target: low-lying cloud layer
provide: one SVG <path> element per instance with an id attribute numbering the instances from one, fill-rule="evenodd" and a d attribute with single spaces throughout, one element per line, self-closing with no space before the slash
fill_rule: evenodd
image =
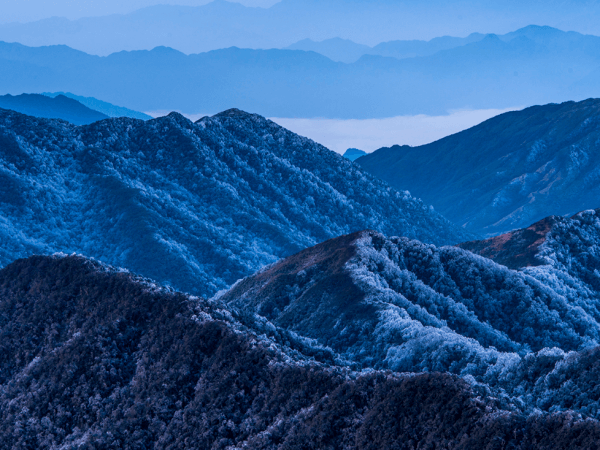
<path id="1" fill-rule="evenodd" d="M 413 146 L 426 144 L 469 128 L 499 114 L 520 108 L 453 111 L 447 115 L 439 116 L 418 115 L 414 116 L 402 116 L 380 119 L 352 120 L 322 119 L 270 118 L 275 122 L 294 132 L 307 137 L 339 153 L 343 153 L 349 148 L 357 148 L 369 152 L 385 146 L 397 145 L 409 145 Z"/>

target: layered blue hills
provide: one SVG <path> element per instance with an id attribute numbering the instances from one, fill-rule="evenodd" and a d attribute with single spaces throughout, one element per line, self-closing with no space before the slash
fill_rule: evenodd
<path id="1" fill-rule="evenodd" d="M 507 233 L 483 240 L 447 220 L 425 203 L 367 173 L 361 166 L 256 114 L 233 109 L 192 122 L 178 113 L 155 119 L 109 118 L 81 126 L 0 109 L 0 439 L 8 446 L 18 448 L 203 448 L 372 449 L 435 447 L 454 449 L 490 448 L 533 449 L 594 449 L 600 438 L 600 209 L 587 209 L 569 217 L 556 215 Z M 579 143 L 582 135 L 566 131 L 582 116 L 564 113 L 571 104 L 536 108 L 544 113 L 544 123 Z M 522 116 L 523 112 L 499 119 L 505 130 L 507 120 Z M 594 129 L 592 119 L 576 130 Z"/>
<path id="2" fill-rule="evenodd" d="M 105 1 L 101 6 L 87 0 L 80 1 L 77 8 L 64 8 L 61 12 L 59 4 L 48 5 L 40 0 L 30 0 L 29 20 L 10 20 L 10 11 L 19 8 L 7 8 L 0 24 L 0 40 L 35 46 L 54 44 L 68 45 L 93 54 L 104 55 L 123 50 L 149 49 L 162 45 L 169 46 L 189 54 L 234 46 L 252 48 L 283 48 L 307 38 L 318 42 L 335 38 L 342 38 L 370 46 L 385 42 L 410 39 L 427 40 L 441 36 L 467 36 L 473 33 L 492 33 L 503 34 L 531 24 L 542 24 L 589 34 L 600 34 L 598 17 L 600 12 L 597 2 L 590 0 L 529 0 L 525 2 L 513 0 L 454 2 L 450 3 L 441 1 L 421 2 L 410 0 L 391 1 L 385 0 L 356 1 L 338 0 L 283 0 L 268 8 L 245 7 L 238 3 L 220 0 L 197 6 L 169 5 L 147 0 L 144 4 L 159 3 L 140 9 L 134 10 L 137 5 L 130 3 L 111 6 Z M 103 9 L 106 15 L 98 16 Z M 46 19 L 31 22 L 42 17 Z"/>
<path id="3" fill-rule="evenodd" d="M 267 50 L 242 49 L 235 47 L 188 55 L 167 47 L 159 47 L 146 51 L 117 52 L 105 57 L 95 56 L 63 46 L 32 47 L 11 43 L 0 43 L 0 83 L 9 93 L 36 92 L 77 92 L 80 96 L 97 98 L 138 111 L 178 110 L 189 114 L 213 114 L 232 107 L 254 111 L 268 117 L 376 118 L 412 114 L 446 114 L 449 110 L 466 109 L 507 108 L 590 98 L 600 96 L 600 86 L 594 74 L 600 69 L 600 38 L 546 27 L 528 27 L 506 35 L 487 35 L 476 41 L 421 56 L 403 58 L 366 54 L 352 64 L 337 62 L 312 51 L 271 49 Z"/>

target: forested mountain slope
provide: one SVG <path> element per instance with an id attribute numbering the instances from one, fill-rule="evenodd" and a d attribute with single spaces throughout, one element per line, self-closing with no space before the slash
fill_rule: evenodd
<path id="1" fill-rule="evenodd" d="M 0 108 L 12 110 L 24 114 L 42 118 L 61 119 L 72 123 L 78 125 L 90 124 L 94 122 L 108 118 L 108 116 L 96 110 L 89 108 L 75 99 L 70 98 L 63 95 L 58 95 L 53 98 L 39 94 L 23 94 L 15 96 L 9 95 L 0 96 Z"/>
<path id="2" fill-rule="evenodd" d="M 528 414 L 512 403 L 505 409 L 493 395 L 450 374 L 396 374 L 376 372 L 360 373 L 330 365 L 327 359 L 312 356 L 317 349 L 265 322 L 245 323 L 221 305 L 161 288 L 148 281 L 80 257 L 53 256 L 17 261 L 0 271 L 0 439 L 7 448 L 53 449 L 57 448 L 252 449 L 379 449 L 433 446 L 454 449 L 489 448 L 489 442 L 502 442 L 507 449 L 595 449 L 600 438 L 599 422 L 570 412 Z"/>
<path id="3" fill-rule="evenodd" d="M 399 193 L 337 154 L 262 117 L 232 110 L 193 123 L 177 113 L 154 120 L 108 119 L 82 128 L 60 121 L 38 119 L 0 109 L 0 266 L 31 253 L 76 252 L 127 268 L 192 293 L 212 294 L 270 263 L 332 237 L 366 228 L 417 238 L 433 243 L 456 243 L 470 239 L 469 235 L 406 193 Z"/>
<path id="4" fill-rule="evenodd" d="M 398 146 L 381 149 L 356 161 L 363 168 L 399 189 L 405 189 L 433 206 L 446 217 L 472 231 L 489 235 L 524 227 L 552 214 L 563 215 L 597 207 L 600 194 L 600 99 L 590 99 L 579 103 L 571 102 L 532 107 L 521 111 L 505 113 L 470 129 L 430 144 L 418 147 Z"/>
<path id="5" fill-rule="evenodd" d="M 541 262 L 537 266 L 514 270 L 458 247 L 437 247 L 405 238 L 388 238 L 376 232 L 364 231 L 330 240 L 284 260 L 238 283 L 220 297 L 220 301 L 265 317 L 280 327 L 316 340 L 361 367 L 387 368 L 396 371 L 419 372 L 450 372 L 497 389 L 511 401 L 542 410 L 555 411 L 568 407 L 600 419 L 600 392 L 597 388 L 600 364 L 600 280 L 597 269 L 600 265 L 600 221 L 597 211 L 587 211 L 572 219 L 560 220 L 544 233 L 538 225 L 538 250 L 534 252 Z M 497 238 L 500 243 L 510 240 L 510 235 Z M 469 243 L 465 248 L 475 248 L 477 243 Z M 517 248 L 514 252 L 516 258 L 522 251 Z M 539 235 L 546 242 L 539 245 Z"/>

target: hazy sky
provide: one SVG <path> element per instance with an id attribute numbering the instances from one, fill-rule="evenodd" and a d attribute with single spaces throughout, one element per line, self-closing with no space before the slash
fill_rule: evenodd
<path id="1" fill-rule="evenodd" d="M 103 15 L 118 13 L 127 13 L 143 7 L 159 4 L 165 4 L 199 6 L 208 3 L 213 0 L 0 0 L 0 23 L 19 22 L 27 22 L 55 16 L 64 17 L 75 19 L 83 17 Z M 269 7 L 280 0 L 228 0 L 230 1 L 240 3 L 246 6 Z"/>
<path id="2" fill-rule="evenodd" d="M 426 144 L 467 129 L 499 114 L 521 108 L 456 111 L 447 115 L 437 116 L 418 115 L 414 116 L 403 116 L 380 119 L 352 120 L 271 118 L 271 120 L 296 133 L 309 138 L 339 153 L 343 153 L 349 148 L 357 148 L 367 152 L 371 152 L 380 148 L 395 145 L 409 145 L 414 146 Z"/>

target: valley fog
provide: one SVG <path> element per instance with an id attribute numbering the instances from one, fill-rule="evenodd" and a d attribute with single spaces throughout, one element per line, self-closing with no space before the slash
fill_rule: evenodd
<path id="1" fill-rule="evenodd" d="M 519 109 L 515 108 L 453 111 L 446 115 L 433 116 L 427 115 L 401 116 L 379 119 L 352 120 L 313 118 L 270 118 L 276 123 L 298 134 L 309 138 L 321 144 L 330 149 L 342 154 L 349 148 L 358 148 L 369 153 L 382 147 L 396 144 L 415 146 L 427 144 L 477 125 L 482 122 L 502 113 Z"/>

